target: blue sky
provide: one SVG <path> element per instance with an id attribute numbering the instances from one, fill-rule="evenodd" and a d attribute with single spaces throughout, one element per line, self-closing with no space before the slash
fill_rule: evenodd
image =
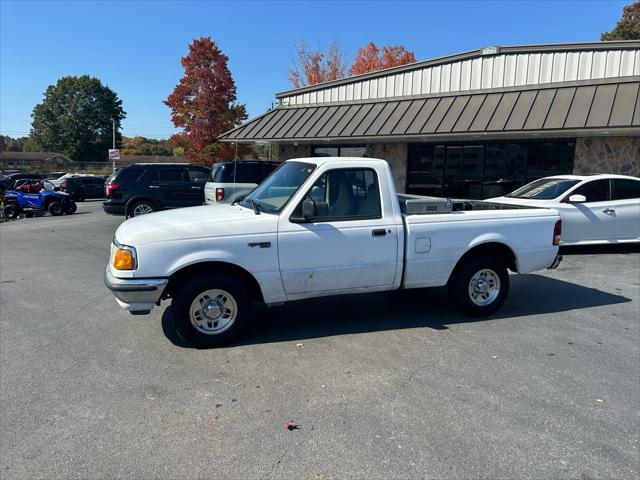
<path id="1" fill-rule="evenodd" d="M 611 29 L 620 16 L 622 6 L 632 0 L 578 1 L 354 1 L 295 2 L 119 1 L 102 2 L 12 1 L 0 0 L 0 132 L 14 137 L 28 135 L 33 106 L 41 101 L 44 90 L 61 76 L 88 74 L 98 78 L 119 94 L 128 115 L 122 126 L 124 135 L 142 135 L 153 138 L 167 138 L 174 130 L 168 109 L 162 104 L 182 75 L 180 57 L 186 54 L 188 43 L 198 36 L 210 36 L 230 58 L 229 64 L 237 86 L 238 100 L 246 105 L 250 116 L 259 115 L 271 105 L 277 92 L 289 89 L 287 70 L 292 61 L 294 43 L 303 40 L 312 46 L 328 46 L 334 39 L 342 43 L 348 65 L 358 48 L 371 40 L 378 44 L 402 44 L 414 51 L 419 61 L 491 45 L 568 42 L 599 40 L 600 33 Z"/>

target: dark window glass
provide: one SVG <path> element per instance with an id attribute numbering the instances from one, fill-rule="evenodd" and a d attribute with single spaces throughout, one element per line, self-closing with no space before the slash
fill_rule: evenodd
<path id="1" fill-rule="evenodd" d="M 316 221 L 335 219 L 349 219 L 381 217 L 381 205 L 377 177 L 374 171 L 370 169 L 335 169 L 327 172 L 318 179 L 309 192 L 309 196 L 316 202 L 317 212 Z"/>
<path id="2" fill-rule="evenodd" d="M 589 182 L 579 187 L 570 194 L 573 195 L 582 195 L 586 197 L 586 202 L 597 202 L 609 200 L 609 180 L 604 180 L 597 180 Z"/>
<path id="3" fill-rule="evenodd" d="M 208 179 L 209 174 L 207 170 L 193 167 L 189 167 L 188 170 L 189 181 L 193 183 L 206 183 Z"/>
<path id="4" fill-rule="evenodd" d="M 159 182 L 183 182 L 183 173 L 181 168 L 159 168 L 158 171 L 158 178 L 157 176 Z"/>
<path id="5" fill-rule="evenodd" d="M 143 172 L 143 168 L 123 168 L 117 172 L 113 181 L 115 183 L 121 183 L 123 184 L 135 182 L 140 176 Z"/>
<path id="6" fill-rule="evenodd" d="M 255 163 L 246 163 L 242 162 L 237 164 L 236 171 L 236 183 L 258 183 L 261 176 L 260 169 L 259 165 Z"/>
<path id="7" fill-rule="evenodd" d="M 573 167 L 575 144 L 568 142 L 546 142 L 544 143 L 533 143 L 527 144 L 528 148 L 527 181 L 530 181 L 541 178 L 571 172 Z"/>
<path id="8" fill-rule="evenodd" d="M 526 182 L 527 149 L 526 146 L 515 144 L 489 144 L 485 146 L 485 161 L 483 181 L 481 196 L 477 197 L 471 196 L 471 198 L 488 198 L 502 196 L 511 192 Z"/>
<path id="9" fill-rule="evenodd" d="M 264 163 L 260 165 L 260 177 L 257 183 L 260 183 L 277 168 L 278 164 Z"/>
<path id="10" fill-rule="evenodd" d="M 409 193 L 437 196 L 444 195 L 444 161 L 445 147 L 440 146 L 426 145 L 417 144 L 419 145 L 412 145 L 409 154 L 409 161 L 408 182 L 407 189 Z"/>
<path id="11" fill-rule="evenodd" d="M 526 185 L 505 196 L 512 198 L 521 198 L 537 200 L 551 200 L 559 197 L 569 189 L 576 185 L 580 181 L 576 180 L 557 179 L 552 178 L 537 180 Z"/>
<path id="12" fill-rule="evenodd" d="M 234 163 L 221 163 L 213 165 L 211 172 L 211 181 L 218 183 L 232 183 L 234 174 L 233 167 Z"/>
<path id="13" fill-rule="evenodd" d="M 640 199 L 640 180 L 624 179 L 613 179 L 614 188 L 614 192 L 613 197 L 614 200 L 633 199 Z"/>

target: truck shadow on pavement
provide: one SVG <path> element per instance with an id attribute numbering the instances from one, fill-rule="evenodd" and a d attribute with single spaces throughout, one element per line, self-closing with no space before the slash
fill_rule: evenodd
<path id="1" fill-rule="evenodd" d="M 234 346 L 280 342 L 286 342 L 341 335 L 413 328 L 429 328 L 435 330 L 447 330 L 449 325 L 511 318 L 518 321 L 527 316 L 557 313 L 572 310 L 630 302 L 630 298 L 544 276 L 531 274 L 510 276 L 511 288 L 507 301 L 500 311 L 490 317 L 474 318 L 464 316 L 449 302 L 446 288 L 435 288 L 318 298 L 293 302 L 277 307 L 257 307 L 256 320 L 250 331 Z M 162 315 L 162 328 L 167 338 L 176 346 L 190 348 L 177 335 L 171 322 L 171 308 L 167 308 Z"/>

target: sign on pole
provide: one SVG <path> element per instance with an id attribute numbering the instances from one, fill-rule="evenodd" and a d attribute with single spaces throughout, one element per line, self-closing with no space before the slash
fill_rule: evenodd
<path id="1" fill-rule="evenodd" d="M 108 152 L 108 159 L 111 161 L 120 160 L 120 156 L 119 149 L 109 149 Z"/>

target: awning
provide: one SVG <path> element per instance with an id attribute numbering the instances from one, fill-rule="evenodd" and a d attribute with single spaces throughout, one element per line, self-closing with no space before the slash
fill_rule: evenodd
<path id="1" fill-rule="evenodd" d="M 491 137 L 542 137 L 634 134 L 640 136 L 640 76 L 610 79 L 589 84 L 556 85 L 533 88 L 516 88 L 465 94 L 452 94 L 367 101 L 334 103 L 275 108 L 220 136 L 220 141 L 244 143 L 263 142 L 268 143 L 313 142 L 331 141 L 340 142 L 365 141 L 425 141 L 442 137 L 450 138 Z"/>

